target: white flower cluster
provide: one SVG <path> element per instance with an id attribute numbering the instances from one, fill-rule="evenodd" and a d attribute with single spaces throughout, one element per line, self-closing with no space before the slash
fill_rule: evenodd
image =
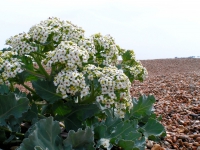
<path id="1" fill-rule="evenodd" d="M 99 57 L 95 58 L 97 59 L 96 61 L 100 64 L 107 65 L 105 66 L 112 65 L 116 65 L 119 53 L 119 48 L 115 43 L 114 39 L 109 35 L 103 36 L 100 34 L 96 34 L 91 36 L 93 39 L 94 40 L 97 51 L 101 56 L 99 59 Z"/>
<path id="2" fill-rule="evenodd" d="M 99 79 L 102 75 L 103 77 L 102 68 L 98 67 L 94 66 L 96 65 L 89 64 L 87 65 L 83 68 L 83 73 L 88 75 L 88 79 L 92 81 L 93 79 L 94 81 L 94 77 L 95 78 Z"/>
<path id="3" fill-rule="evenodd" d="M 16 52 L 8 51 L 4 51 L 6 52 L 0 52 L 0 84 L 5 84 L 9 86 L 10 84 L 9 79 L 12 78 L 16 77 L 17 74 L 23 72 L 23 69 L 22 71 L 21 67 L 23 64 L 19 59 L 12 57 L 16 55 Z"/>
<path id="4" fill-rule="evenodd" d="M 32 52 L 37 51 L 37 48 L 35 44 L 30 42 L 28 42 L 30 38 L 29 34 L 23 33 L 22 33 L 18 35 L 13 36 L 15 37 L 10 37 L 10 38 L 6 40 L 6 44 L 11 46 L 12 47 L 12 51 L 16 52 L 21 56 L 25 54 L 28 54 Z"/>
<path id="5" fill-rule="evenodd" d="M 68 94 L 74 95 L 78 92 L 82 93 L 81 94 L 81 97 L 86 96 L 89 92 L 89 88 L 87 85 L 86 87 L 85 78 L 82 73 L 80 73 L 76 70 L 72 70 L 64 69 L 60 72 L 59 72 L 57 76 L 55 76 L 54 81 L 54 85 L 58 87 L 57 88 L 56 92 L 59 93 L 65 98 L 69 95 Z"/>
<path id="6" fill-rule="evenodd" d="M 132 108 L 133 106 L 131 98 L 130 93 L 131 84 L 128 78 L 123 72 L 122 70 L 119 70 L 115 67 L 110 66 L 108 67 L 104 67 L 102 71 L 103 75 L 104 74 L 99 80 L 99 81 L 101 85 L 102 93 L 103 94 L 98 97 L 97 96 L 97 101 L 100 101 L 103 105 L 104 103 L 105 107 L 109 108 L 114 104 L 117 115 L 119 115 L 120 118 L 123 118 L 125 113 L 125 110 L 128 109 Z M 117 97 L 116 93 L 120 93 L 120 97 Z"/>
<path id="7" fill-rule="evenodd" d="M 97 67 L 93 65 L 88 65 L 85 67 L 83 72 L 88 74 L 88 79 L 90 80 L 94 80 L 92 79 L 97 78 L 99 83 L 100 83 L 101 89 L 99 95 L 100 93 L 100 95 L 96 97 L 96 101 L 100 103 L 106 108 L 116 107 L 115 108 L 115 110 L 116 114 L 122 118 L 124 117 L 125 111 L 127 108 L 129 109 L 133 107 L 132 101 L 130 96 L 130 92 L 131 84 L 128 78 L 123 72 L 122 70 L 118 70 L 117 68 L 112 66 L 101 68 Z M 120 94 L 119 95 L 119 97 L 117 97 L 116 93 Z"/>
<path id="8" fill-rule="evenodd" d="M 74 43 L 78 43 L 79 40 L 83 38 L 84 38 L 84 30 L 82 28 L 75 25 L 68 21 L 66 21 L 65 23 L 64 21 L 63 28 L 64 34 L 62 36 L 62 40 L 66 40 L 76 42 Z"/>
<path id="9" fill-rule="evenodd" d="M 26 55 L 31 57 L 35 67 L 39 67 L 36 63 L 42 59 L 43 57 L 42 64 L 45 68 L 53 69 L 55 65 L 65 69 L 61 70 L 54 78 L 54 84 L 57 88 L 56 92 L 60 94 L 65 98 L 69 95 L 74 95 L 78 92 L 80 92 L 82 97 L 90 94 L 89 87 L 93 88 L 92 85 L 86 84 L 87 79 L 91 81 L 92 84 L 94 80 L 98 81 L 99 88 L 94 89 L 96 96 L 96 101 L 100 103 L 105 108 L 114 107 L 115 113 L 122 118 L 124 117 L 125 110 L 133 107 L 132 101 L 130 95 L 131 84 L 129 78 L 124 74 L 125 72 L 114 67 L 118 62 L 118 56 L 122 56 L 126 59 L 122 61 L 122 69 L 129 72 L 136 79 L 141 77 L 144 79 L 147 74 L 146 70 L 139 62 L 135 61 L 134 51 L 128 51 L 127 53 L 117 45 L 115 44 L 115 40 L 109 35 L 103 36 L 100 34 L 95 34 L 88 38 L 84 38 L 84 30 L 68 21 L 62 21 L 57 18 L 50 18 L 42 22 L 31 27 L 31 28 L 27 34 L 23 33 L 10 38 L 5 42 L 12 47 L 12 52 L 8 51 L 0 54 L 0 84 L 5 82 L 9 84 L 8 78 L 14 78 L 19 73 L 23 71 L 21 68 L 22 64 L 18 58 L 12 56 L 17 55 L 22 56 Z M 30 52 L 38 52 L 32 55 L 31 56 Z M 105 65 L 107 67 L 100 68 Z"/>
<path id="10" fill-rule="evenodd" d="M 140 61 L 135 60 L 135 55 L 133 50 L 128 50 L 128 53 L 125 52 L 125 56 L 122 57 L 124 57 L 122 62 L 122 66 L 123 70 L 130 73 L 130 74 L 134 79 L 135 80 L 145 80 L 148 75 L 148 73 L 146 69 L 146 68 L 143 67 Z"/>
<path id="11" fill-rule="evenodd" d="M 90 56 L 95 57 L 95 55 L 97 51 L 96 51 L 93 39 L 89 38 L 83 38 L 79 40 L 78 45 L 78 46 L 82 46 L 87 50 L 90 55 Z"/>
<path id="12" fill-rule="evenodd" d="M 136 65 L 132 67 L 128 65 L 124 65 L 123 68 L 129 71 L 132 76 L 134 76 L 134 80 L 140 79 L 139 78 L 141 74 L 142 80 L 145 80 L 148 74 L 146 70 L 143 66 L 139 65 Z"/>
<path id="13" fill-rule="evenodd" d="M 76 66 L 82 67 L 82 63 L 86 63 L 88 61 L 89 57 L 89 55 L 87 51 L 84 47 L 80 46 L 80 47 L 76 44 L 70 41 L 62 41 L 56 48 L 54 51 L 51 51 L 47 53 L 47 55 L 46 59 L 43 60 L 42 64 L 43 64 L 47 67 L 51 67 L 53 63 L 54 64 L 58 63 L 63 64 L 65 64 L 67 68 L 71 69 L 75 69 L 78 67 Z"/>
<path id="14" fill-rule="evenodd" d="M 61 21 L 60 19 L 52 17 L 44 21 L 42 21 L 38 24 L 33 26 L 29 31 L 28 34 L 30 34 L 33 39 L 41 43 L 46 43 L 49 37 L 53 39 L 53 41 L 58 42 L 61 40 L 62 41 L 72 41 L 77 43 L 78 42 L 80 38 L 84 37 L 84 30 L 83 30 L 79 27 L 78 27 L 67 21 Z M 49 36 L 51 35 L 52 37 Z"/>

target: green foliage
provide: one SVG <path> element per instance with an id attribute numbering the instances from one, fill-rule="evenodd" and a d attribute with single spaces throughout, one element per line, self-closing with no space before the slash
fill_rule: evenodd
<path id="1" fill-rule="evenodd" d="M 4 85 L 0 85 L 0 94 L 4 95 L 2 94 L 8 94 L 9 93 L 9 89 L 8 86 Z"/>
<path id="2" fill-rule="evenodd" d="M 7 95 L 0 95 L 0 108 L 1 106 L 0 113 L 0 125 L 6 125 L 6 119 L 7 119 L 12 115 L 17 119 L 21 117 L 23 113 L 27 111 L 28 110 L 28 106 L 29 100 L 25 97 L 16 97 L 14 93 L 10 93 Z"/>
<path id="3" fill-rule="evenodd" d="M 62 21 L 57 18 L 50 18 L 32 27 L 29 32 L 16 35 L 6 40 L 6 44 L 11 46 L 0 52 L 0 145 L 7 146 L 12 143 L 19 146 L 17 150 L 80 150 L 111 149 L 120 147 L 125 150 L 144 150 L 145 146 L 145 140 L 150 139 L 156 141 L 165 136 L 165 130 L 160 121 L 153 112 L 153 104 L 156 99 L 152 96 L 142 96 L 138 99 L 131 99 L 130 90 L 132 81 L 137 80 L 143 81 L 148 73 L 139 61 L 135 60 L 134 50 L 124 50 L 118 46 L 110 35 L 102 36 L 100 33 L 92 35 L 88 38 L 84 36 L 84 30 L 68 21 Z M 27 90 L 25 93 L 16 88 L 19 85 Z M 121 55 L 122 61 L 120 64 L 117 59 Z"/>
<path id="4" fill-rule="evenodd" d="M 161 137 L 165 135 L 165 131 L 164 133 L 165 130 L 162 124 L 159 123 L 156 119 L 150 118 L 149 117 L 148 121 L 142 128 L 144 132 L 143 132 L 145 136 L 152 139 L 152 140 L 156 140 L 156 137 Z"/>
<path id="5" fill-rule="evenodd" d="M 139 96 L 139 100 L 138 100 L 134 98 L 133 97 L 133 101 L 132 99 L 134 107 L 131 109 L 130 113 L 126 113 L 126 118 L 129 119 L 133 118 L 137 119 L 141 119 L 140 120 L 146 117 L 146 116 L 150 116 L 152 114 L 153 104 L 154 102 L 155 104 L 155 100 L 154 96 L 150 95 L 148 97 L 144 95 L 143 94 L 140 98 Z"/>
<path id="6" fill-rule="evenodd" d="M 57 93 L 56 95 L 56 88 L 53 83 L 52 81 L 46 81 L 36 80 L 38 81 L 33 81 L 32 84 L 37 94 L 38 95 L 43 99 L 50 103 L 53 103 L 58 100 L 61 99 L 61 95 L 60 97 Z"/>
<path id="7" fill-rule="evenodd" d="M 93 129 L 91 129 L 87 127 L 85 130 L 82 130 L 80 129 L 76 132 L 72 130 L 70 132 L 69 130 L 68 137 L 63 141 L 64 145 L 64 146 L 66 150 L 70 149 L 79 150 L 94 150 L 95 148 L 93 147 L 95 143 L 94 142 L 94 134 L 92 130 Z"/>
<path id="8" fill-rule="evenodd" d="M 24 139 L 23 143 L 21 144 L 19 149 L 17 150 L 23 150 L 32 149 L 37 147 L 37 150 L 39 147 L 45 150 L 47 149 L 50 150 L 61 150 L 61 146 L 63 146 L 58 142 L 60 139 L 61 138 L 57 135 L 62 131 L 60 129 L 59 122 L 55 121 L 54 122 L 52 117 L 48 117 L 50 118 L 42 119 L 38 122 L 34 124 L 34 128 L 33 132 L 29 134 L 28 138 Z"/>

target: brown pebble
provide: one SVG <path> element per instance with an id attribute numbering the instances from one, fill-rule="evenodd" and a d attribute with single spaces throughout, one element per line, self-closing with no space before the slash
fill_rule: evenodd
<path id="1" fill-rule="evenodd" d="M 193 145 L 196 146 L 200 146 L 200 144 L 198 142 L 194 142 Z"/>
<path id="2" fill-rule="evenodd" d="M 175 143 L 177 141 L 177 137 L 175 136 L 173 136 L 172 141 Z"/>
<path id="3" fill-rule="evenodd" d="M 178 149 L 178 146 L 175 144 L 173 144 L 173 147 L 176 149 Z"/>
<path id="4" fill-rule="evenodd" d="M 153 145 L 153 146 L 151 150 L 166 150 L 159 145 L 160 144 L 157 144 Z"/>
<path id="5" fill-rule="evenodd" d="M 167 139 L 165 140 L 171 144 L 173 143 L 171 139 Z"/>
<path id="6" fill-rule="evenodd" d="M 196 140 L 196 142 L 200 143 L 200 137 L 197 137 Z"/>
<path id="7" fill-rule="evenodd" d="M 189 137 L 194 138 L 200 137 L 200 134 L 196 134 L 192 135 L 189 135 Z"/>
<path id="8" fill-rule="evenodd" d="M 178 138 L 183 139 L 187 139 L 189 137 L 185 135 L 179 135 Z"/>

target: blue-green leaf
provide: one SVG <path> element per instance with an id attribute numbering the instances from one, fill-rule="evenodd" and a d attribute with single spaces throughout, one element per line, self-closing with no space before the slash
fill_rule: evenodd
<path id="1" fill-rule="evenodd" d="M 8 86 L 4 85 L 0 85 L 0 94 L 8 94 L 10 90 L 9 90 Z"/>
<path id="2" fill-rule="evenodd" d="M 91 117 L 95 115 L 95 114 L 99 112 L 99 107 L 98 109 L 97 105 L 93 104 L 80 104 L 76 103 L 72 104 L 74 103 L 69 104 L 71 103 L 66 103 L 67 107 L 71 108 L 72 110 L 66 115 L 64 117 L 60 115 L 57 115 L 56 118 L 58 118 L 60 120 L 64 120 L 65 126 L 67 131 L 72 130 L 78 131 L 76 130 L 80 128 L 84 127 L 82 125 L 82 124 L 86 119 Z"/>
<path id="3" fill-rule="evenodd" d="M 62 141 L 59 135 L 61 132 L 59 124 L 59 122 L 55 121 L 53 121 L 53 117 L 48 117 L 50 118 L 43 119 L 36 123 L 34 129 L 27 138 L 24 139 L 18 150 L 30 150 L 34 148 L 34 147 L 43 149 L 44 150 L 48 149 L 49 150 L 63 150 L 63 148 L 60 141 Z"/>
<path id="4" fill-rule="evenodd" d="M 155 101 L 155 100 L 154 96 L 150 95 L 147 97 L 144 95 L 140 97 L 139 98 L 138 100 L 134 98 L 133 99 L 133 107 L 130 112 L 129 114 L 127 111 L 126 118 L 127 119 L 129 119 L 131 117 L 140 119 L 146 116 L 150 116 L 152 112 L 153 104 Z"/>
<path id="5" fill-rule="evenodd" d="M 94 134 L 92 130 L 88 127 L 84 130 L 80 129 L 79 128 L 77 132 L 76 132 L 72 130 L 69 131 L 67 139 L 66 139 L 63 141 L 65 149 L 66 150 L 67 150 L 71 147 L 75 150 L 95 150 L 94 146 L 93 148 L 94 142 Z"/>
<path id="6" fill-rule="evenodd" d="M 32 81 L 32 83 L 33 87 L 38 95 L 43 99 L 49 102 L 50 103 L 54 103 L 56 101 L 60 99 L 62 99 L 62 97 L 56 93 L 56 88 L 53 83 L 53 81 L 44 81 L 39 80 L 35 81 Z"/>
<path id="7" fill-rule="evenodd" d="M 132 140 L 122 140 L 124 139 L 120 140 L 119 139 L 118 146 L 125 150 L 133 150 L 134 145 L 134 141 Z"/>
<path id="8" fill-rule="evenodd" d="M 23 97 L 18 97 L 16 100 L 16 97 L 14 93 L 10 93 L 7 95 L 0 95 L 0 124 L 4 125 L 6 124 L 5 119 L 9 118 L 12 115 L 17 119 L 22 116 L 22 113 L 26 112 L 28 110 L 29 106 L 28 107 L 29 101 L 27 98 Z"/>
<path id="9" fill-rule="evenodd" d="M 144 134 L 148 139 L 148 137 L 153 135 L 154 136 L 161 136 L 165 131 L 165 129 L 163 125 L 156 120 L 152 118 L 149 118 L 148 122 L 141 128 L 144 130 Z"/>

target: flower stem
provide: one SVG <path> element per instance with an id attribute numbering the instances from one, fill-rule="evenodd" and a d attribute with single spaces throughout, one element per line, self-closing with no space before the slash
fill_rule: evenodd
<path id="1" fill-rule="evenodd" d="M 40 53 L 36 52 L 31 52 L 33 53 L 41 56 L 45 58 L 46 56 Z"/>
<path id="2" fill-rule="evenodd" d="M 10 89 L 13 93 L 14 90 L 14 87 L 12 82 L 10 82 Z"/>
<path id="3" fill-rule="evenodd" d="M 27 69 L 25 67 L 25 71 L 37 77 L 39 77 L 45 79 L 45 76 L 41 74 L 35 72 Z"/>
<path id="4" fill-rule="evenodd" d="M 37 93 L 32 89 L 26 85 L 24 84 L 21 85 L 23 86 L 33 94 L 37 95 Z"/>
<path id="5" fill-rule="evenodd" d="M 50 76 L 49 75 L 44 68 L 41 63 L 39 59 L 38 59 L 32 54 L 30 54 L 34 59 L 38 65 L 39 67 L 40 72 L 44 74 L 46 78 L 46 79 L 50 79 Z"/>
<path id="6" fill-rule="evenodd" d="M 13 133 L 13 132 L 8 129 L 4 127 L 0 126 L 0 130 L 2 130 L 8 133 Z M 18 137 L 23 138 L 24 138 L 24 134 L 16 132 L 14 134 Z"/>

